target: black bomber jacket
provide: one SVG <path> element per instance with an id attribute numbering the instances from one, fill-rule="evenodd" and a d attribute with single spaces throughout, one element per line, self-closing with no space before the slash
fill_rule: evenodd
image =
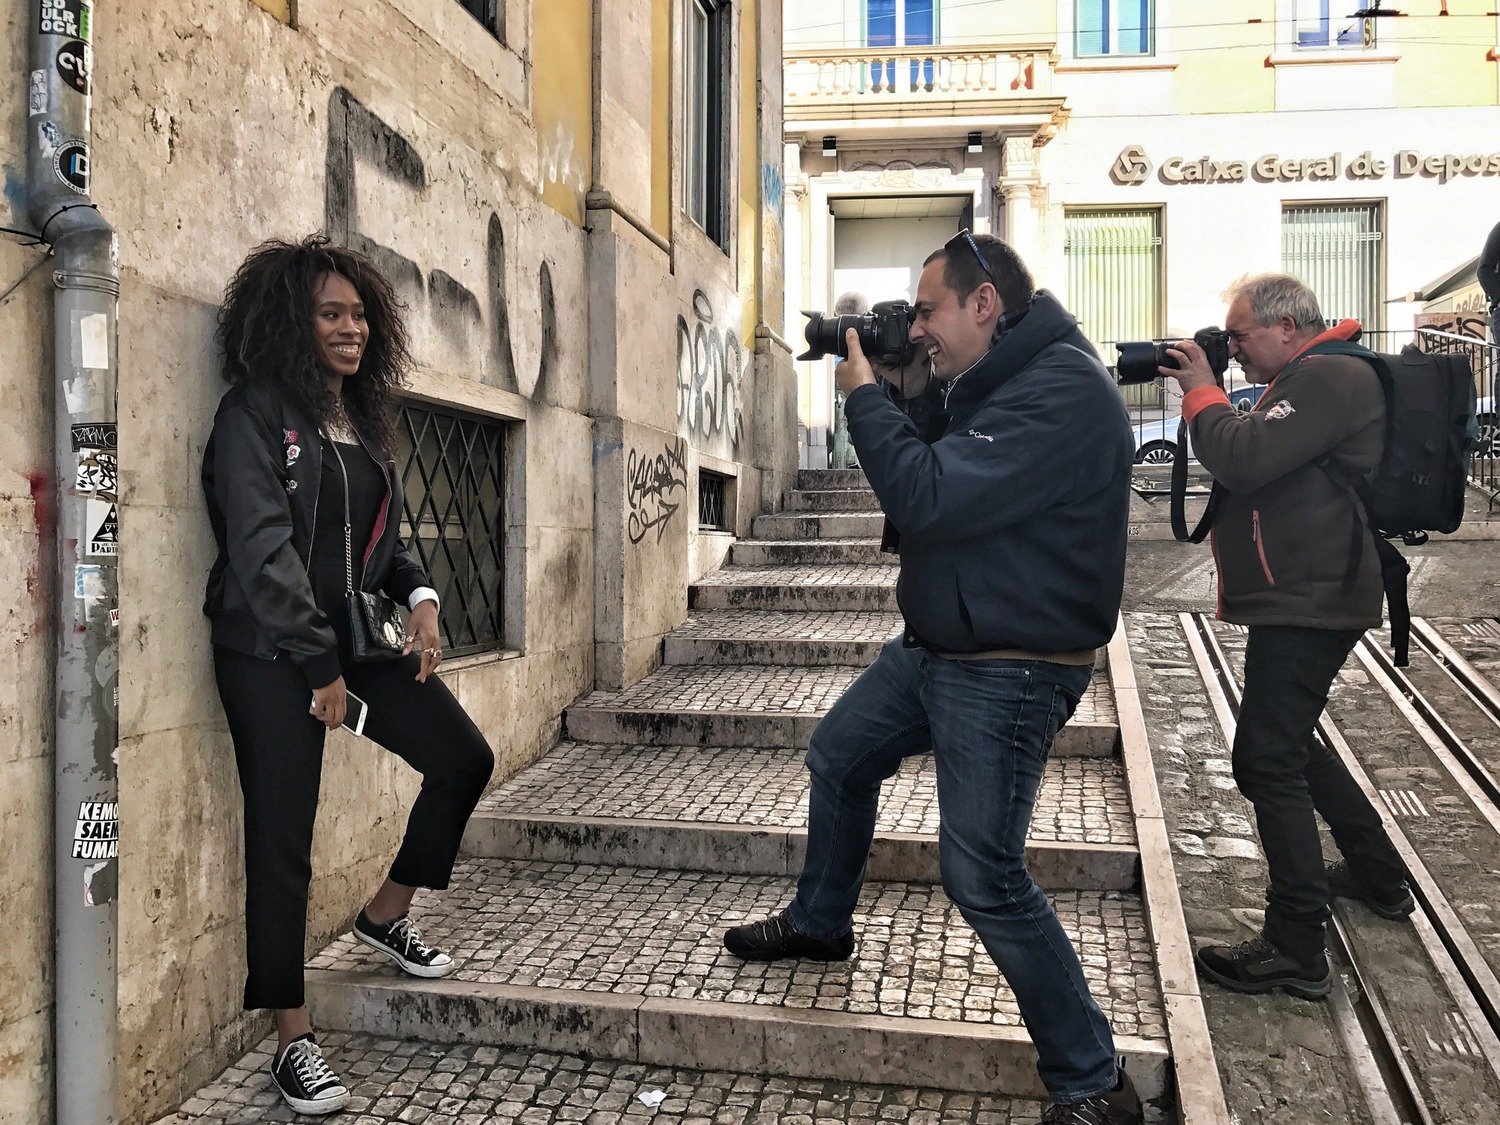
<path id="1" fill-rule="evenodd" d="M 304 408 L 275 387 L 236 385 L 222 397 L 203 457 L 202 480 L 218 554 L 209 575 L 203 612 L 211 618 L 212 643 L 269 660 L 285 656 L 301 668 L 311 689 L 324 687 L 342 675 L 337 639 L 326 615 L 316 606 L 307 568 L 318 512 L 323 444 L 316 422 Z M 361 590 L 382 591 L 404 606 L 414 591 L 431 583 L 400 541 L 401 497 L 393 483 L 396 479 L 395 461 L 383 453 L 377 456 L 387 481 L 387 501 L 355 566 Z"/>

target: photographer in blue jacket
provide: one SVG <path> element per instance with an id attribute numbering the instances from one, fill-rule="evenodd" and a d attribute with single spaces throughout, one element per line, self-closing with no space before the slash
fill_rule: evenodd
<path id="1" fill-rule="evenodd" d="M 961 232 L 925 261 L 909 336 L 945 386 L 947 423 L 934 440 L 880 390 L 854 330 L 846 334 L 848 357 L 836 370 L 853 444 L 884 512 L 900 557 L 898 601 L 905 625 L 816 728 L 806 761 L 811 774 L 807 852 L 793 903 L 773 918 L 727 931 L 725 948 L 748 960 L 844 960 L 854 952 L 853 916 L 874 831 L 880 786 L 909 755 L 932 750 L 937 770 L 943 885 L 1008 981 L 1039 1054 L 1038 1070 L 1053 1102 L 1042 1121 L 1075 1125 L 1141 1122 L 1141 1102 L 1116 1060 L 1111 1029 L 1089 990 L 1076 951 L 1025 866 L 1024 849 L 1030 817 L 1052 740 L 1077 707 L 1091 677 L 1096 654 L 1114 632 L 1122 595 L 1133 439 L 1121 396 L 1073 317 L 1048 292 L 1039 292 L 1015 251 L 999 239 Z"/>

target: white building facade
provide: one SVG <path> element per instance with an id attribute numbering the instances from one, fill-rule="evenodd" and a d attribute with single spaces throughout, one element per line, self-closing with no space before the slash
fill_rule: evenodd
<path id="1" fill-rule="evenodd" d="M 1355 317 L 1371 331 L 1409 331 L 1440 280 L 1458 288 L 1500 211 L 1500 16 L 1483 1 L 1423 5 L 1402 18 L 1361 17 L 1339 0 L 1271 0 L 1255 5 L 1186 0 L 1045 0 L 983 3 L 931 0 L 806 0 L 786 7 L 786 200 L 788 331 L 795 334 L 799 309 L 830 309 L 838 295 L 855 290 L 873 301 L 911 295 L 923 258 L 962 226 L 1004 237 L 1075 314 L 1109 363 L 1115 341 L 1184 334 L 1222 320 L 1224 287 L 1244 273 L 1286 269 L 1311 283 L 1330 317 Z M 837 421 L 829 360 L 798 366 L 804 466 L 828 465 Z"/>

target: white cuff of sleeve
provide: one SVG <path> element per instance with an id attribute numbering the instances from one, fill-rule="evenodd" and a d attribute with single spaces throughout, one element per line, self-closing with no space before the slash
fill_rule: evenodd
<path id="1" fill-rule="evenodd" d="M 414 610 L 420 602 L 431 600 L 440 608 L 440 600 L 435 589 L 423 586 L 418 588 L 411 593 L 408 600 L 408 606 L 410 610 Z"/>

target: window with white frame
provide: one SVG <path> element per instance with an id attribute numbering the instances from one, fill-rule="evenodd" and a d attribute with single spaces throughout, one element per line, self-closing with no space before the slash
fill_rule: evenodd
<path id="1" fill-rule="evenodd" d="M 1146 56 L 1154 53 L 1154 0 L 1074 0 L 1074 52 L 1076 57 L 1125 56 Z"/>
<path id="2" fill-rule="evenodd" d="M 1159 207 L 1064 209 L 1065 235 L 1064 247 L 1069 308 L 1079 320 L 1082 330 L 1108 364 L 1115 361 L 1114 343 L 1157 338 L 1161 334 L 1164 285 L 1163 213 Z M 1158 403 L 1161 389 L 1159 382 L 1122 388 L 1128 403 L 1137 404 Z"/>
<path id="3" fill-rule="evenodd" d="M 937 33 L 937 0 L 867 0 L 865 22 L 865 45 L 874 48 L 924 47 L 935 44 Z M 896 81 L 897 59 L 876 59 L 870 63 L 869 81 L 875 90 L 892 90 Z M 934 59 L 911 58 L 907 63 L 907 79 L 912 89 L 931 88 L 934 74 Z"/>
<path id="4" fill-rule="evenodd" d="M 1298 48 L 1327 49 L 1363 49 L 1374 45 L 1374 21 L 1355 14 L 1368 6 L 1358 0 L 1295 0 L 1295 43 Z"/>
<path id="5" fill-rule="evenodd" d="M 687 12 L 686 93 L 686 189 L 688 213 L 721 248 L 728 249 L 728 233 L 726 192 L 728 148 L 726 132 L 730 75 L 731 15 L 729 0 L 686 0 Z"/>
<path id="6" fill-rule="evenodd" d="M 1356 319 L 1369 331 L 1384 330 L 1383 243 L 1382 205 L 1378 202 L 1353 202 L 1345 203 L 1286 203 L 1282 211 L 1282 269 L 1299 278 L 1313 290 L 1329 323 L 1346 318 Z"/>

